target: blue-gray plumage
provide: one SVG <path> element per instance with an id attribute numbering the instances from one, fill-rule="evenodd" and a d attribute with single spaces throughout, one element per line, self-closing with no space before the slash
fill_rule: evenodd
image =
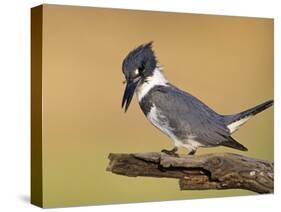
<path id="1" fill-rule="evenodd" d="M 273 104 L 273 100 L 268 101 L 246 111 L 232 115 L 220 115 L 198 99 L 190 94 L 179 89 L 167 81 L 161 71 L 161 67 L 157 65 L 156 58 L 152 49 L 152 42 L 142 45 L 130 52 L 123 62 L 122 67 L 127 83 L 122 102 L 122 107 L 125 106 L 126 112 L 135 92 L 142 110 L 150 122 L 173 140 L 176 146 L 171 150 L 162 150 L 169 154 L 173 154 L 177 151 L 178 147 L 184 147 L 188 149 L 190 154 L 194 154 L 198 147 L 205 147 L 226 146 L 245 151 L 248 149 L 233 139 L 230 135 L 234 132 L 243 124 L 253 116 L 269 107 Z"/>

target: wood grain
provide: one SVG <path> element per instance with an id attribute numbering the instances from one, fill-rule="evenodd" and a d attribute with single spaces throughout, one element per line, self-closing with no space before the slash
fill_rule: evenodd
<path id="1" fill-rule="evenodd" d="M 132 177 L 141 176 L 163 178 L 161 177 L 179 179 L 179 186 L 181 190 L 195 190 L 218 189 L 244 189 L 260 193 L 273 193 L 274 187 L 274 163 L 269 161 L 252 158 L 241 155 L 229 153 L 225 153 L 198 155 L 188 156 L 190 155 L 181 155 L 178 157 L 168 155 L 164 153 L 152 152 L 147 153 L 134 153 L 124 154 L 110 153 L 109 158 L 110 162 L 106 170 L 116 174 Z"/>

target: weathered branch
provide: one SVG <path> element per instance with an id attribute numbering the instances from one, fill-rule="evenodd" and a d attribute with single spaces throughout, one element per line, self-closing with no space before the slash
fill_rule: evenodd
<path id="1" fill-rule="evenodd" d="M 164 153 L 151 152 L 153 153 L 116 154 L 112 153 L 109 156 L 110 162 L 106 170 L 113 173 L 132 177 L 141 176 L 158 177 L 175 178 L 179 179 L 179 185 L 181 190 L 194 190 L 217 189 L 244 189 L 260 193 L 273 193 L 274 181 L 274 166 L 273 162 L 251 158 L 236 154 L 229 153 L 211 154 L 190 156 L 186 155 L 182 155 L 178 157 L 170 156 Z"/>

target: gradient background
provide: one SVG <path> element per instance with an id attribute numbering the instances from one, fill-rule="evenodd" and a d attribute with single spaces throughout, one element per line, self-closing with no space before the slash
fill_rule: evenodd
<path id="1" fill-rule="evenodd" d="M 64 6 L 44 5 L 43 10 L 43 190 L 44 207 L 72 206 L 77 205 L 136 202 L 255 194 L 251 192 L 242 190 L 179 191 L 178 181 L 173 179 L 158 179 L 141 177 L 133 178 L 116 175 L 105 171 L 108 161 L 107 157 L 110 152 L 141 152 L 158 151 L 164 148 L 172 148 L 172 141 L 148 123 L 134 99 L 126 115 L 120 107 L 124 88 L 121 67 L 122 61 L 129 51 L 140 44 L 153 40 L 154 48 L 160 64 L 164 65 L 165 76 L 178 87 L 193 94 L 221 114 L 231 114 L 247 109 L 273 97 L 273 20 L 269 19 L 202 15 L 93 8 Z M 271 108 L 251 120 L 233 136 L 250 150 L 246 153 L 223 147 L 208 149 L 199 149 L 197 154 L 226 151 L 238 153 L 262 159 L 273 160 L 273 109 Z"/>

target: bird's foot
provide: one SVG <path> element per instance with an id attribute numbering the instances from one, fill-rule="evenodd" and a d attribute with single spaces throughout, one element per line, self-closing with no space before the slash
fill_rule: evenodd
<path id="1" fill-rule="evenodd" d="M 187 154 L 190 155 L 194 155 L 196 152 L 196 150 L 192 150 Z"/>
<path id="2" fill-rule="evenodd" d="M 176 153 L 178 149 L 179 148 L 175 147 L 171 150 L 168 150 L 164 149 L 160 151 L 170 156 L 178 157 L 180 156 Z"/>

